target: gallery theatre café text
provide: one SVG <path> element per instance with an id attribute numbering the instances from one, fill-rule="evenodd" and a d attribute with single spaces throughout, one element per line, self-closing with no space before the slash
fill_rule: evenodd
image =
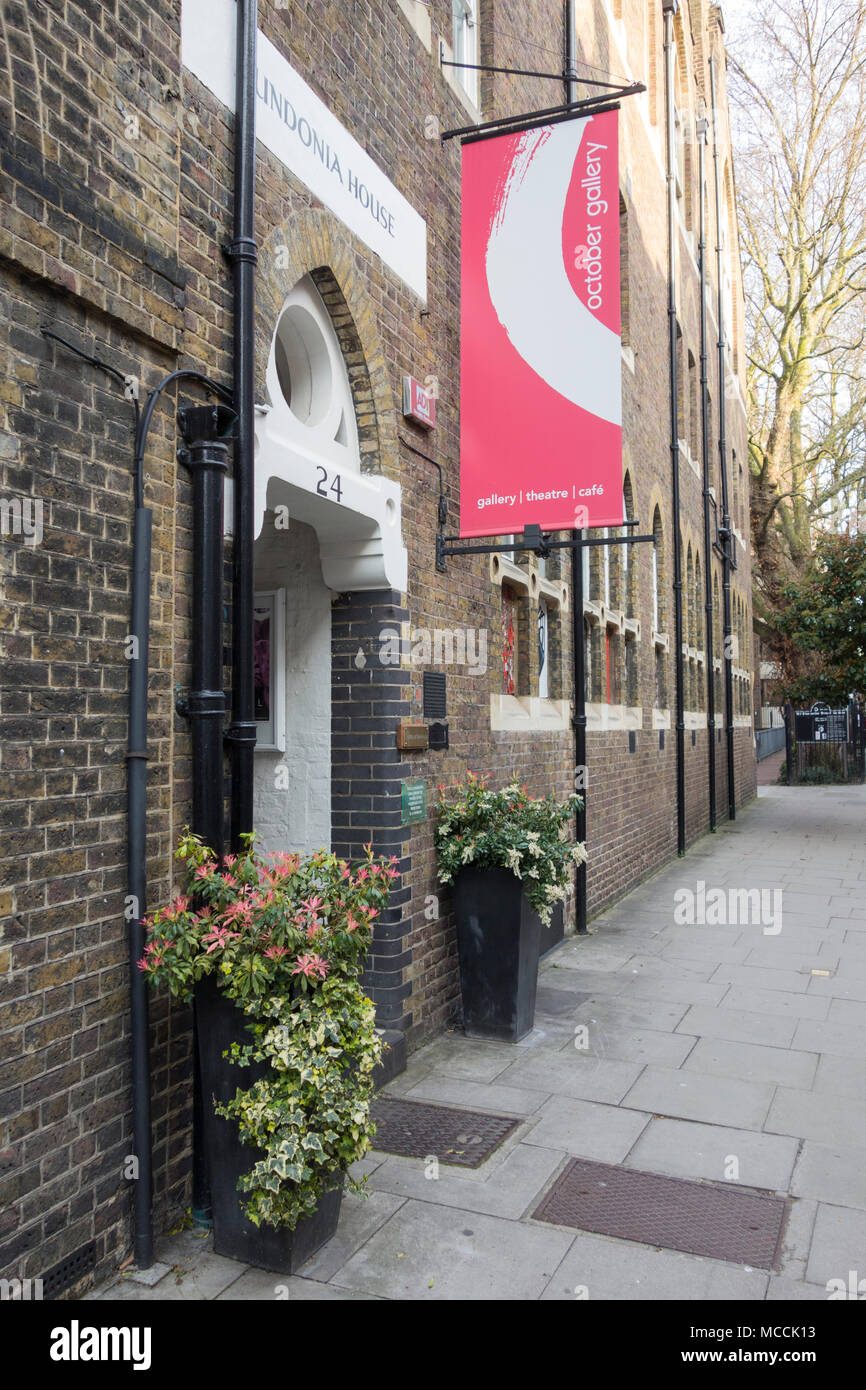
<path id="1" fill-rule="evenodd" d="M 533 502 L 550 501 L 568 498 L 568 490 L 538 491 L 531 489 L 521 494 L 521 501 L 525 495 L 526 501 Z M 517 501 L 517 494 L 509 495 L 494 495 L 476 499 L 476 506 L 480 509 L 491 506 L 513 506 Z M 594 485 L 588 489 L 583 488 L 576 490 L 579 496 L 603 496 L 604 489 L 602 485 Z"/>

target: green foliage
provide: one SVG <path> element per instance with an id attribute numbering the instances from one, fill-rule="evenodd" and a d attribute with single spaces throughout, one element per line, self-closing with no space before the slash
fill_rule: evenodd
<path id="1" fill-rule="evenodd" d="M 794 784 L 813 785 L 825 785 L 838 784 L 843 780 L 835 770 L 827 766 L 819 765 L 814 765 L 805 768 L 802 773 L 794 777 Z"/>
<path id="2" fill-rule="evenodd" d="M 778 627 L 788 648 L 781 653 L 783 671 L 782 696 L 796 704 L 820 700 L 836 705 L 846 704 L 850 694 L 866 695 L 866 535 L 823 535 L 816 544 L 811 561 L 802 578 L 785 586 L 783 608 L 778 617 Z"/>
<path id="3" fill-rule="evenodd" d="M 368 845 L 366 862 L 354 868 L 325 850 L 305 858 L 285 853 L 266 860 L 254 851 L 255 836 L 245 837 L 245 853 L 225 858 L 220 868 L 212 851 L 186 831 L 175 856 L 186 867 L 189 896 L 180 896 L 144 923 L 149 936 L 140 967 L 153 984 L 164 983 L 177 998 L 189 998 L 195 982 L 215 972 L 220 990 L 244 1011 L 254 1042 L 232 1048 L 228 1055 L 238 1066 L 267 1063 L 267 1072 L 216 1112 L 238 1121 L 241 1138 L 262 1154 L 238 1184 L 248 1195 L 243 1208 L 252 1222 L 291 1228 L 313 1211 L 322 1194 L 348 1177 L 348 1168 L 368 1150 L 374 1129 L 369 1117 L 373 1070 L 382 1055 L 373 1006 L 359 982 L 375 919 L 387 905 L 396 862 L 375 861 Z"/>
<path id="4" fill-rule="evenodd" d="M 252 1222 L 293 1228 L 300 1219 L 312 1213 L 324 1191 L 335 1184 L 335 1175 L 345 1175 L 352 1190 L 360 1191 L 362 1185 L 348 1175 L 349 1166 L 366 1154 L 374 1128 L 369 1120 L 373 1069 L 380 1057 L 381 1043 L 375 1031 L 375 1010 L 355 981 L 330 977 L 317 990 L 293 999 L 273 996 L 255 1004 L 254 1045 L 232 1048 L 232 1060 L 241 1065 L 266 1061 L 272 1071 L 216 1111 L 239 1121 L 241 1139 L 264 1152 L 239 1185 L 251 1194 L 244 1209 Z"/>
<path id="5" fill-rule="evenodd" d="M 857 783 L 861 780 L 855 771 L 844 777 L 840 769 L 828 764 L 817 763 L 806 766 L 798 775 L 795 769 L 790 785 L 795 786 L 801 785 L 808 786 L 843 785 Z M 786 764 L 783 763 L 777 780 L 780 785 L 789 785 Z"/>
<path id="6" fill-rule="evenodd" d="M 527 898 L 546 925 L 550 920 L 554 903 L 565 898 L 570 888 L 572 864 L 586 862 L 585 846 L 574 842 L 568 825 L 582 799 L 574 793 L 559 803 L 552 797 L 532 799 L 516 780 L 498 792 L 488 791 L 484 780 L 469 772 L 455 788 L 452 800 L 445 799 L 445 788 L 441 786 L 435 837 L 441 883 L 452 883 L 463 866 L 508 868 L 523 882 Z"/>

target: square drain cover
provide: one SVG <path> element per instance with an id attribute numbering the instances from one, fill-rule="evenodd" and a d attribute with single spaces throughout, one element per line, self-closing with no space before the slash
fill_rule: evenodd
<path id="1" fill-rule="evenodd" d="M 371 1113 L 376 1125 L 376 1133 L 373 1143 L 373 1149 L 398 1155 L 423 1159 L 434 1155 L 442 1163 L 470 1168 L 478 1168 L 520 1124 L 519 1119 L 449 1108 L 388 1097 L 378 1097 L 372 1104 Z"/>
<path id="2" fill-rule="evenodd" d="M 787 1211 L 785 1200 L 766 1193 L 734 1186 L 680 1179 L 574 1158 L 533 1213 L 535 1219 L 609 1236 L 766 1269 L 776 1268 Z"/>

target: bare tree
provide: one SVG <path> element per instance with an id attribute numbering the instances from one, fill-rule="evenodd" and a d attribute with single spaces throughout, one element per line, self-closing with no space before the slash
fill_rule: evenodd
<path id="1" fill-rule="evenodd" d="M 837 525 L 862 499 L 866 468 L 866 296 L 866 0 L 763 0 L 750 7 L 729 55 L 729 88 L 733 105 L 738 211 L 742 242 L 747 321 L 752 540 L 755 557 L 755 612 L 771 625 L 785 581 L 803 572 L 816 528 Z"/>

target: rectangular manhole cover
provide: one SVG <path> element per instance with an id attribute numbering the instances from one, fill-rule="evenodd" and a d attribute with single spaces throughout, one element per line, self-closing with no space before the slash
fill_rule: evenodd
<path id="1" fill-rule="evenodd" d="M 373 1143 L 374 1149 L 402 1156 L 424 1158 L 435 1156 L 441 1163 L 470 1168 L 478 1168 L 520 1124 L 518 1119 L 438 1106 L 388 1097 L 379 1097 L 372 1103 L 371 1112 L 376 1125 L 376 1133 Z"/>
<path id="2" fill-rule="evenodd" d="M 534 1218 L 558 1225 L 766 1269 L 776 1268 L 787 1209 L 785 1200 L 766 1193 L 730 1186 L 680 1179 L 574 1158 L 534 1212 Z"/>

